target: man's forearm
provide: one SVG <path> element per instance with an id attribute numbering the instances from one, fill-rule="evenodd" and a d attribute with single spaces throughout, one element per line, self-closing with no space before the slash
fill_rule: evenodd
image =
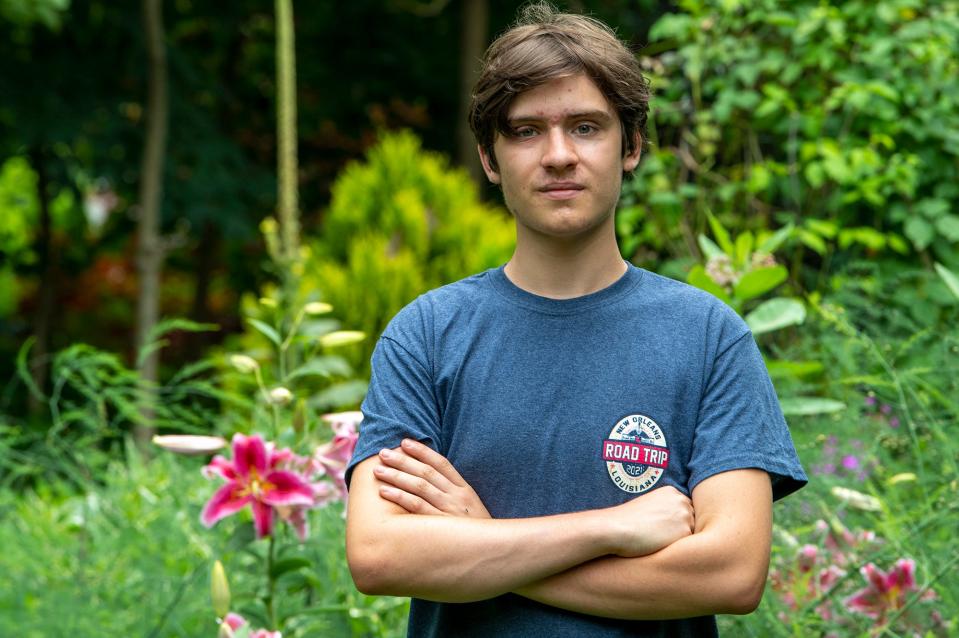
<path id="1" fill-rule="evenodd" d="M 737 564 L 738 556 L 725 550 L 722 543 L 708 533 L 699 533 L 680 540 L 652 555 L 635 558 L 602 557 L 515 590 L 518 594 L 548 605 L 587 614 L 613 618 L 636 619 L 658 619 L 681 618 L 720 613 L 747 614 L 756 608 L 762 594 L 765 579 L 757 576 L 758 571 L 765 575 L 765 569 L 759 570 L 747 563 Z"/>
<path id="2" fill-rule="evenodd" d="M 549 605 L 592 615 L 632 619 L 669 619 L 720 613 L 750 613 L 761 600 L 768 568 L 772 522 L 770 481 L 766 474 L 758 470 L 738 470 L 717 475 L 700 483 L 693 493 L 697 530 L 693 535 L 680 539 L 656 553 L 636 558 L 603 557 L 518 589 L 516 593 Z"/>
<path id="3" fill-rule="evenodd" d="M 398 506 L 382 499 L 378 493 L 380 486 L 371 472 L 376 459 L 368 459 L 354 471 L 347 527 L 347 555 L 357 588 L 367 593 L 410 596 L 445 602 L 463 602 L 484 599 L 508 592 L 616 550 L 610 540 L 617 528 L 597 511 L 536 518 L 494 520 L 447 516 L 410 514 Z"/>
<path id="4" fill-rule="evenodd" d="M 348 550 L 355 580 L 359 589 L 368 593 L 409 596 L 444 602 L 465 602 L 485 599 L 503 594 L 608 553 L 601 521 L 593 512 L 550 517 L 522 519 L 477 519 L 401 514 L 387 515 L 380 522 L 375 535 L 348 536 Z"/>

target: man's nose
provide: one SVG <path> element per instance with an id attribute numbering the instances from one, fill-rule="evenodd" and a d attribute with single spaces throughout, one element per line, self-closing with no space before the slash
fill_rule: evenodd
<path id="1" fill-rule="evenodd" d="M 550 129 L 546 137 L 546 144 L 541 161 L 542 166 L 546 168 L 557 169 L 564 169 L 574 165 L 578 160 L 575 147 L 572 141 L 566 131 L 559 128 Z"/>

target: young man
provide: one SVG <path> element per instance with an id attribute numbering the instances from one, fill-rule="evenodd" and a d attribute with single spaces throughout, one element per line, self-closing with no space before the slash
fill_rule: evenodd
<path id="1" fill-rule="evenodd" d="M 377 343 L 359 443 L 349 469 L 348 558 L 357 587 L 366 593 L 411 596 L 410 636 L 708 636 L 717 633 L 713 614 L 752 612 L 762 595 L 769 560 L 772 502 L 806 482 L 762 360 L 746 324 L 730 309 L 708 294 L 631 266 L 619 257 L 613 218 L 623 175 L 638 166 L 647 108 L 646 84 L 630 51 L 601 23 L 536 5 L 490 47 L 474 95 L 471 122 L 488 179 L 500 186 L 517 228 L 516 252 L 507 264 L 423 295 L 396 316 Z"/>

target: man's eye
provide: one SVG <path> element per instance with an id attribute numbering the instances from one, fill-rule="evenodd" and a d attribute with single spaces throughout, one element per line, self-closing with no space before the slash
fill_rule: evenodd
<path id="1" fill-rule="evenodd" d="M 596 131 L 596 127 L 590 124 L 580 124 L 574 129 L 577 134 L 582 135 L 588 135 Z"/>
<path id="2" fill-rule="evenodd" d="M 535 134 L 535 129 L 528 127 L 521 127 L 523 128 L 518 128 L 513 131 L 514 136 L 518 138 L 531 137 Z"/>

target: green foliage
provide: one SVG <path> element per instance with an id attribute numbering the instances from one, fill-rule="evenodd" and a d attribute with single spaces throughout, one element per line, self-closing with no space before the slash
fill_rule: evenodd
<path id="1" fill-rule="evenodd" d="M 916 251 L 930 251 L 953 267 L 959 230 L 959 68 L 959 4 L 954 0 L 932 3 L 911 0 L 851 1 L 827 5 L 816 0 L 739 2 L 714 0 L 680 1 L 680 12 L 664 16 L 651 29 L 652 50 L 667 51 L 643 60 L 654 84 L 652 152 L 625 193 L 635 230 L 624 223 L 621 232 L 629 241 L 633 233 L 676 255 L 679 245 L 695 251 L 690 239 L 708 210 L 750 228 L 769 226 L 772 219 L 796 222 L 798 241 L 822 255 L 829 249 L 823 238 L 837 242 L 841 251 L 906 252 L 903 234 Z M 627 254 L 640 242 L 626 242 Z"/>
<path id="2" fill-rule="evenodd" d="M 952 636 L 958 627 L 938 625 L 933 614 L 938 612 L 945 621 L 954 621 L 952 610 L 959 608 L 959 579 L 955 568 L 959 560 L 954 541 L 959 485 L 959 446 L 951 433 L 959 423 L 959 385 L 956 362 L 959 345 L 957 305 L 933 273 L 917 269 L 888 272 L 874 262 L 855 264 L 834 278 L 834 289 L 823 299 L 813 298 L 814 315 L 784 354 L 822 361 L 823 373 L 813 381 L 791 381 L 785 389 L 797 392 L 825 392 L 844 401 L 846 408 L 824 415 L 792 417 L 792 434 L 812 482 L 797 496 L 778 506 L 770 585 L 761 607 L 752 617 L 723 619 L 727 634 L 778 637 L 892 635 Z M 884 569 L 902 557 L 917 561 L 917 587 L 904 596 L 905 606 L 874 620 L 845 610 L 845 598 L 866 584 L 858 570 L 869 561 Z M 824 547 L 819 518 L 835 531 L 844 528 L 875 534 L 876 540 L 857 547 Z M 800 568 L 805 542 L 818 550 L 819 557 L 813 567 Z M 838 569 L 839 580 L 825 588 L 815 585 L 822 570 Z M 872 504 L 841 491 L 851 489 L 873 500 Z M 928 590 L 936 593 L 932 601 L 922 594 Z M 799 579 L 789 588 L 790 574 Z"/>
<path id="3" fill-rule="evenodd" d="M 22 493 L 0 487 L 0 541 L 6 549 L 0 555 L 0 570 L 9 586 L 0 588 L 0 634 L 36 638 L 55 636 L 163 636 L 191 638 L 216 635 L 216 621 L 210 606 L 208 573 L 215 558 L 222 558 L 229 575 L 237 610 L 254 620 L 257 611 L 248 592 L 256 592 L 261 580 L 260 557 L 246 547 L 252 534 L 250 519 L 222 521 L 229 534 L 211 533 L 199 523 L 200 506 L 210 494 L 211 484 L 200 475 L 201 461 L 162 456 L 144 465 L 132 454 L 113 460 L 98 477 L 100 484 L 87 484 L 82 492 L 54 480 Z M 282 614 L 301 614 L 283 635 L 301 638 L 316 635 L 397 638 L 405 633 L 406 600 L 374 599 L 356 592 L 342 556 L 342 508 L 335 506 L 319 513 L 310 543 L 283 556 L 277 565 Z M 303 568 L 303 556 L 309 560 L 310 570 Z"/>
<path id="4" fill-rule="evenodd" d="M 480 203 L 474 185 L 462 170 L 450 168 L 444 157 L 421 149 L 419 141 L 409 132 L 384 134 L 378 145 L 369 151 L 366 161 L 349 165 L 335 183 L 321 238 L 311 246 L 312 252 L 305 265 L 305 286 L 321 290 L 345 324 L 363 330 L 371 340 L 349 352 L 351 362 L 365 370 L 375 341 L 393 315 L 422 292 L 505 262 L 511 253 L 514 240 L 512 224 L 502 212 Z"/>

